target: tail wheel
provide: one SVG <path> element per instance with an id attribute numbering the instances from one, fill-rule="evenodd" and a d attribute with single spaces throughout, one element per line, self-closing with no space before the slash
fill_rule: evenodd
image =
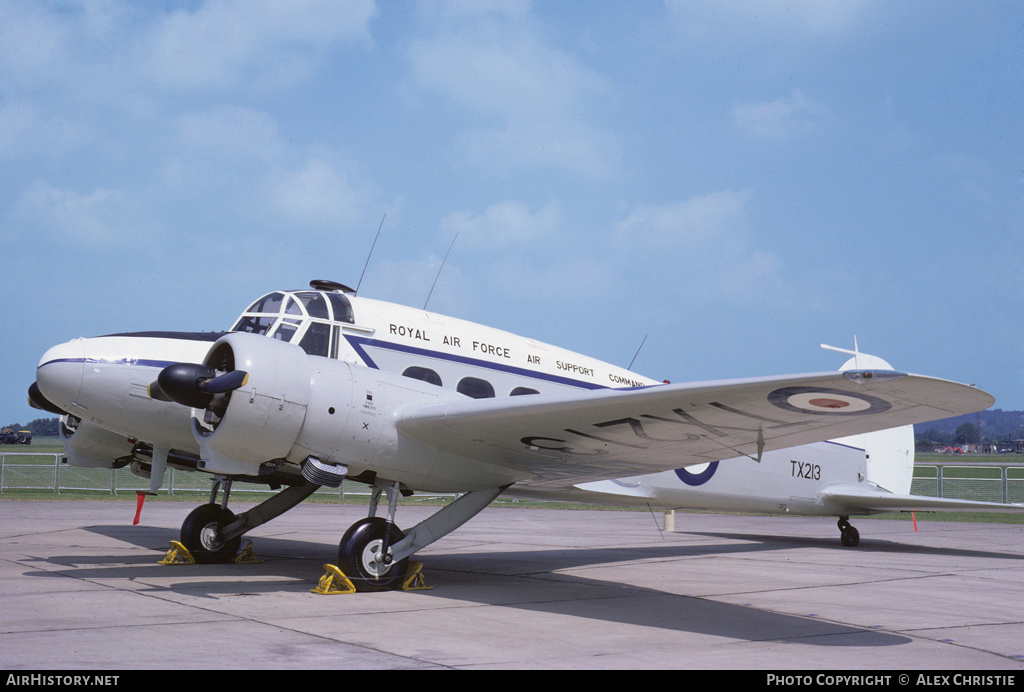
<path id="1" fill-rule="evenodd" d="M 390 561 L 390 554 L 380 559 L 380 550 L 387 535 L 390 546 L 404 538 L 404 534 L 396 525 L 391 525 L 389 534 L 387 521 L 379 517 L 371 517 L 357 522 L 350 527 L 341 540 L 339 546 L 339 567 L 353 583 L 358 591 L 385 591 L 398 587 L 407 570 L 408 558 L 395 562 Z"/>
<path id="2" fill-rule="evenodd" d="M 855 547 L 859 545 L 860 539 L 859 531 L 850 524 L 845 518 L 840 518 L 837 525 L 841 533 L 841 544 L 846 547 Z"/>
<path id="3" fill-rule="evenodd" d="M 206 504 L 198 507 L 187 516 L 181 528 L 181 542 L 189 551 L 198 563 L 210 564 L 228 562 L 237 555 L 241 542 L 241 535 L 226 541 L 220 536 L 223 529 L 237 519 L 233 512 L 216 504 Z"/>

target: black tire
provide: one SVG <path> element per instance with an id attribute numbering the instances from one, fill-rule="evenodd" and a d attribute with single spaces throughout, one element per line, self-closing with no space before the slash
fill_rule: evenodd
<path id="1" fill-rule="evenodd" d="M 198 563 L 205 564 L 224 563 L 233 559 L 238 552 L 241 542 L 241 535 L 225 542 L 220 536 L 221 529 L 234 521 L 236 517 L 233 512 L 216 504 L 206 504 L 198 507 L 187 516 L 181 528 L 181 542 L 189 551 Z"/>
<path id="2" fill-rule="evenodd" d="M 371 517 L 359 521 L 352 525 L 344 535 L 339 544 L 339 568 L 353 583 L 357 591 L 368 592 L 392 590 L 400 585 L 408 567 L 408 558 L 385 565 L 375 562 L 372 558 L 383 541 L 387 530 L 387 521 L 379 517 Z M 404 537 L 404 533 L 396 526 L 392 524 L 389 542 L 392 546 Z"/>
<path id="3" fill-rule="evenodd" d="M 860 538 L 858 530 L 852 526 L 848 526 L 845 530 L 841 532 L 841 542 L 843 546 L 850 547 L 855 547 L 859 545 Z"/>

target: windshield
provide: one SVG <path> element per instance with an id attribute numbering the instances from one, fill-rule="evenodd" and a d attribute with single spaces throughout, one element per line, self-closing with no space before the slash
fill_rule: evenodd
<path id="1" fill-rule="evenodd" d="M 303 291 L 278 291 L 265 295 L 253 303 L 237 321 L 231 331 L 263 335 L 299 345 L 310 355 L 329 356 L 336 357 L 340 335 L 339 323 L 354 324 L 354 317 L 351 303 L 345 295 L 337 291 Z"/>

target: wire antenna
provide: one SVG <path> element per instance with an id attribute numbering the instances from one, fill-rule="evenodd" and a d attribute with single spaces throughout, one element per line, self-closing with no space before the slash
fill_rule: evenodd
<path id="1" fill-rule="evenodd" d="M 383 223 L 386 217 L 386 211 L 380 223 L 378 230 L 372 245 L 358 283 L 355 292 L 357 295 L 367 268 L 382 228 Z"/>
<path id="2" fill-rule="evenodd" d="M 428 304 L 442 270 L 459 234 L 457 232 L 442 262 L 429 293 L 423 309 L 426 310 L 427 304 Z"/>
<path id="3" fill-rule="evenodd" d="M 631 370 L 634 363 L 637 357 L 645 342 L 648 335 L 645 335 L 633 358 L 630 363 L 626 370 Z"/>

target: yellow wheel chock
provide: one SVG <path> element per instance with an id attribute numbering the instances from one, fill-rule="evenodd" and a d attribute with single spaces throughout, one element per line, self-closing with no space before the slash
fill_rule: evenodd
<path id="1" fill-rule="evenodd" d="M 354 593 L 356 592 L 355 586 L 343 573 L 337 566 L 330 564 L 325 564 L 323 568 L 327 571 L 320 579 L 317 587 L 311 590 L 312 593 L 324 595 L 332 595 Z M 336 586 L 333 581 L 337 578 L 340 586 Z"/>
<path id="2" fill-rule="evenodd" d="M 263 561 L 257 558 L 254 551 L 253 544 L 251 540 L 246 539 L 246 542 L 244 546 L 235 556 L 234 561 L 237 564 L 253 564 L 262 563 Z"/>
<path id="3" fill-rule="evenodd" d="M 337 566 L 325 563 L 324 568 L 327 572 L 320 578 L 317 588 L 311 589 L 311 593 L 326 595 L 349 594 L 357 591 L 353 583 Z M 429 590 L 434 588 L 425 584 L 422 573 L 423 564 L 419 562 L 410 562 L 409 567 L 402 584 L 401 589 L 405 591 L 424 590 Z M 339 585 L 334 585 L 336 580 Z"/>
<path id="4" fill-rule="evenodd" d="M 407 573 L 402 585 L 402 590 L 408 591 L 421 590 L 430 590 L 434 587 L 426 585 L 422 573 L 423 562 L 410 561 Z"/>
<path id="5" fill-rule="evenodd" d="M 184 545 L 178 541 L 170 540 L 171 548 L 167 553 L 164 559 L 159 561 L 158 564 L 165 565 L 188 564 L 196 564 L 195 559 Z"/>
<path id="6" fill-rule="evenodd" d="M 195 558 L 185 546 L 178 541 L 170 541 L 171 548 L 167 553 L 164 559 L 158 561 L 158 564 L 167 565 L 197 564 Z M 257 558 L 251 540 L 247 540 L 245 545 L 236 555 L 233 560 L 237 564 L 255 564 L 263 562 Z"/>

